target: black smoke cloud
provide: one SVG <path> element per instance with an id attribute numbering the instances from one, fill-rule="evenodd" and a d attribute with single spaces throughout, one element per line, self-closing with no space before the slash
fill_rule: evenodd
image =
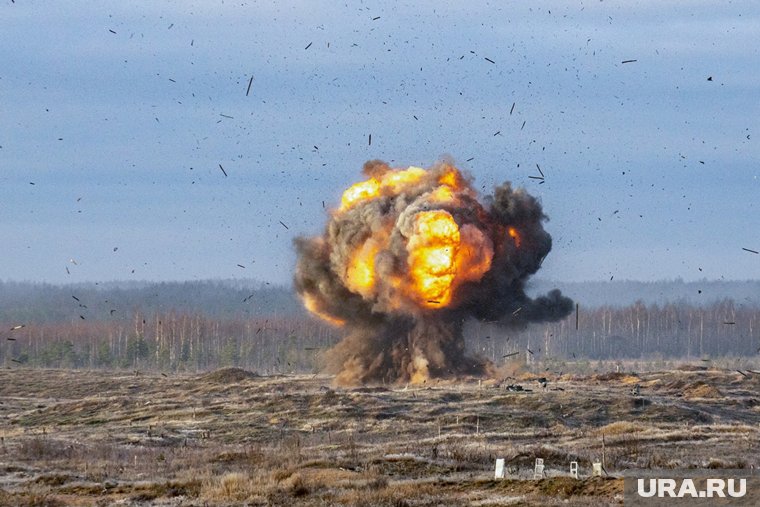
<path id="1" fill-rule="evenodd" d="M 374 382 L 421 382 L 429 378 L 485 373 L 489 366 L 485 360 L 466 356 L 464 349 L 463 324 L 468 318 L 489 321 L 510 327 L 523 327 L 529 323 L 561 320 L 572 311 L 573 302 L 556 290 L 534 299 L 525 294 L 526 280 L 538 270 L 551 249 L 552 241 L 542 224 L 547 219 L 538 200 L 523 189 L 515 189 L 507 182 L 495 188 L 492 195 L 479 200 L 469 180 L 449 163 L 441 162 L 426 170 L 416 169 L 410 181 L 398 186 L 392 180 L 399 172 L 381 161 L 369 161 L 364 166 L 364 175 L 379 184 L 377 194 L 332 211 L 323 236 L 295 239 L 298 258 L 295 277 L 295 287 L 309 309 L 326 320 L 345 327 L 348 334 L 329 353 L 328 364 L 338 383 L 355 384 Z M 419 242 L 421 215 L 439 213 L 452 217 L 459 230 L 459 243 L 444 251 L 476 267 L 465 273 L 464 268 L 453 271 L 453 282 L 445 306 L 423 298 L 415 291 L 412 251 Z M 364 263 L 373 274 L 372 283 L 358 288 L 350 278 L 362 251 L 372 251 Z"/>

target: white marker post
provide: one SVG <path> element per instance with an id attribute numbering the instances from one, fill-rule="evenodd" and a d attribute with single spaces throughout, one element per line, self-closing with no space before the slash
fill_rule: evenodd
<path id="1" fill-rule="evenodd" d="M 570 473 L 573 478 L 578 479 L 579 477 L 578 466 L 578 462 L 573 460 L 570 464 Z"/>
<path id="2" fill-rule="evenodd" d="M 505 476 L 505 459 L 503 458 L 498 458 L 497 460 L 496 458 L 495 471 L 495 479 L 503 479 Z"/>
<path id="3" fill-rule="evenodd" d="M 533 479 L 542 479 L 544 476 L 544 463 L 543 458 L 536 458 L 535 462 L 534 475 Z"/>

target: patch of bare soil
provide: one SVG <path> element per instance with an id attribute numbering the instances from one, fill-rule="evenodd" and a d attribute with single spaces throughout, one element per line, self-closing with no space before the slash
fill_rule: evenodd
<path id="1" fill-rule="evenodd" d="M 713 386 L 701 381 L 698 381 L 687 385 L 683 389 L 683 393 L 686 398 L 710 398 L 715 399 L 723 397 L 723 395 L 720 390 Z"/>
<path id="2" fill-rule="evenodd" d="M 231 367 L 229 368 L 225 368 L 219 369 L 201 376 L 200 379 L 203 382 L 211 382 L 223 384 L 229 384 L 242 382 L 246 380 L 258 378 L 260 375 L 240 368 Z"/>

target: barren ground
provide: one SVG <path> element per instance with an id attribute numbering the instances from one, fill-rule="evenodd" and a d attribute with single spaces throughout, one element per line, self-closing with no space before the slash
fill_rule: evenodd
<path id="1" fill-rule="evenodd" d="M 401 506 L 473 505 L 622 505 L 622 471 L 631 468 L 740 468 L 760 465 L 760 375 L 723 370 L 707 370 L 550 377 L 546 390 L 529 374 L 507 379 L 430 382 L 429 386 L 334 388 L 328 376 L 291 376 L 259 377 L 242 370 L 228 369 L 200 375 L 129 374 L 121 372 L 11 369 L 0 371 L 0 505 L 376 505 Z M 494 461 L 498 456 L 507 459 L 508 479 L 493 480 Z M 603 437 L 606 478 L 590 478 L 592 461 L 601 460 Z M 532 480 L 534 458 L 544 458 L 548 478 Z M 569 478 L 569 461 L 579 461 L 581 479 Z M 516 383 L 532 391 L 512 392 L 504 387 Z M 630 394 L 636 382 L 641 385 L 641 396 Z"/>

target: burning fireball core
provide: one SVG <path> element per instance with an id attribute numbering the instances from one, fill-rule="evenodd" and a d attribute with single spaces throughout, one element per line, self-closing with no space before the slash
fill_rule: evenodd
<path id="1" fill-rule="evenodd" d="M 334 325 L 349 327 L 349 334 L 331 353 L 339 383 L 360 383 L 370 381 L 426 380 L 430 375 L 442 376 L 460 373 L 483 373 L 487 365 L 483 360 L 464 357 L 461 321 L 468 317 L 498 319 L 518 306 L 536 306 L 536 312 L 521 312 L 538 321 L 561 316 L 570 301 L 557 293 L 541 301 L 529 299 L 522 290 L 524 280 L 536 270 L 551 247 L 551 240 L 540 223 L 545 218 L 536 199 L 521 190 L 513 191 L 508 182 L 496 189 L 494 196 L 481 203 L 470 183 L 452 164 L 440 163 L 427 170 L 420 168 L 392 169 L 379 160 L 365 163 L 366 179 L 344 190 L 339 208 L 332 211 L 323 237 L 296 239 L 299 256 L 295 284 L 308 310 Z M 506 320 L 505 325 L 518 324 Z"/>

